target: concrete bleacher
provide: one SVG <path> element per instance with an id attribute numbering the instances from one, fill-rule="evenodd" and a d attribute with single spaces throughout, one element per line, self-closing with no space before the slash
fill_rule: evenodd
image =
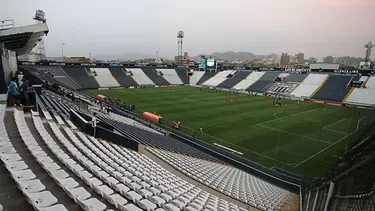
<path id="1" fill-rule="evenodd" d="M 102 88 L 119 87 L 121 86 L 108 68 L 90 68 L 91 71 L 96 73 L 95 79 Z"/>
<path id="2" fill-rule="evenodd" d="M 307 74 L 300 74 L 294 73 L 290 73 L 288 77 L 284 80 L 287 82 L 291 82 L 300 83 L 307 77 Z"/>
<path id="3" fill-rule="evenodd" d="M 257 207 L 262 210 L 279 210 L 285 202 L 289 194 L 289 192 L 255 177 L 242 171 L 232 167 L 218 163 L 212 162 L 175 153 L 148 147 L 147 150 L 154 154 L 176 168 L 180 171 L 198 181 L 233 198 L 237 199 L 254 207 Z"/>
<path id="4" fill-rule="evenodd" d="M 373 77 L 369 77 L 365 85 L 365 87 L 371 89 L 375 89 L 375 76 L 371 76 Z"/>
<path id="5" fill-rule="evenodd" d="M 255 82 L 249 87 L 245 90 L 248 91 L 249 91 L 261 93 L 264 93 L 273 85 L 275 78 L 281 73 L 277 72 L 267 72 L 264 74 Z"/>
<path id="6" fill-rule="evenodd" d="M 184 84 L 189 84 L 189 80 L 188 73 L 190 70 L 190 69 L 178 67 L 176 68 L 175 69 L 175 70 L 178 75 L 183 83 Z"/>
<path id="7" fill-rule="evenodd" d="M 204 86 L 216 86 L 218 85 L 227 79 L 227 76 L 233 72 L 233 70 L 224 70 L 226 71 L 221 71 L 214 75 L 214 76 L 203 83 L 201 84 Z"/>
<path id="8" fill-rule="evenodd" d="M 89 75 L 88 71 L 83 67 L 74 66 L 66 66 L 62 67 L 65 71 L 71 77 L 77 82 L 79 83 L 82 88 L 87 89 L 93 89 L 98 88 L 100 87 L 96 80 L 95 80 L 94 76 Z"/>
<path id="9" fill-rule="evenodd" d="M 224 81 L 218 85 L 217 86 L 217 87 L 230 89 L 235 85 L 247 77 L 251 72 L 249 71 L 237 71 L 236 70 L 235 75 L 231 76 L 233 77 L 228 78 Z"/>
<path id="10" fill-rule="evenodd" d="M 159 85 L 170 85 L 170 83 L 161 75 L 159 71 L 153 68 L 145 67 L 141 69 L 145 72 L 144 73 L 154 82 L 154 84 L 161 86 Z"/>
<path id="11" fill-rule="evenodd" d="M 301 83 L 291 94 L 292 95 L 296 97 L 310 97 L 318 90 L 328 77 L 328 75 L 322 74 L 309 74 Z"/>
<path id="12" fill-rule="evenodd" d="M 375 78 L 374 76 L 368 77 L 370 78 L 362 78 L 363 76 L 360 78 L 364 81 L 367 79 L 367 80 L 363 86 L 367 88 L 352 88 L 352 90 L 350 90 L 348 95 L 344 102 L 347 103 L 351 104 L 355 104 L 369 106 L 375 106 Z"/>
<path id="13" fill-rule="evenodd" d="M 251 74 L 247 77 L 238 83 L 234 86 L 233 85 L 233 89 L 241 90 L 245 90 L 261 78 L 265 73 L 266 72 L 251 72 Z"/>
<path id="14" fill-rule="evenodd" d="M 345 101 L 345 103 L 355 104 L 364 105 L 368 105 L 375 106 L 375 89 L 368 89 L 356 88 L 352 88 L 354 89 L 349 96 Z"/>
<path id="15" fill-rule="evenodd" d="M 128 71 L 132 73 L 132 77 L 136 82 L 138 84 L 142 86 L 143 85 L 155 85 L 155 84 L 144 72 L 141 68 L 126 68 L 126 71 Z"/>
<path id="16" fill-rule="evenodd" d="M 163 76 L 163 78 L 165 78 L 170 84 L 177 85 L 182 85 L 183 83 L 181 79 L 177 73 L 175 69 L 156 69 L 156 70 L 161 72 Z"/>
<path id="17" fill-rule="evenodd" d="M 60 66 L 35 66 L 35 68 L 41 72 L 43 72 L 47 75 L 48 73 L 53 79 L 58 81 L 71 89 L 78 89 L 82 88 L 78 85 L 78 83 L 72 80 L 70 76 L 68 76 Z"/>
<path id="18" fill-rule="evenodd" d="M 211 78 L 215 75 L 216 75 L 216 72 L 205 71 L 202 77 L 199 77 L 201 78 L 197 81 L 196 85 L 201 85 Z"/>
<path id="19" fill-rule="evenodd" d="M 129 87 L 134 87 L 138 86 L 138 85 L 134 79 L 129 75 L 126 75 L 126 71 L 123 68 L 119 67 L 110 67 L 109 69 L 120 85 L 120 86 L 128 88 Z"/>
<path id="20" fill-rule="evenodd" d="M 189 84 L 192 85 L 197 85 L 197 82 L 200 81 L 200 80 L 205 73 L 204 71 L 194 71 L 192 76 L 190 78 Z"/>
<path id="21" fill-rule="evenodd" d="M 322 86 L 312 97 L 314 99 L 330 101 L 334 101 L 339 102 L 343 101 L 349 92 L 351 88 L 348 87 L 349 84 L 352 78 L 352 76 L 331 75 L 328 78 Z"/>
<path id="22" fill-rule="evenodd" d="M 257 81 L 250 86 L 250 87 L 246 89 L 246 91 L 250 91 L 260 93 L 264 93 L 272 86 L 273 82 L 274 81 L 263 80 L 259 80 Z"/>

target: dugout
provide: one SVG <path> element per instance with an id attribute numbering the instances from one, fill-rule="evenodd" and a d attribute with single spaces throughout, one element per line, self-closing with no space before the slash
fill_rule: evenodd
<path id="1" fill-rule="evenodd" d="M 162 117 L 158 115 L 150 113 L 151 112 L 143 112 L 142 115 L 142 119 L 146 120 L 155 124 L 159 124 L 160 123 L 161 125 L 162 121 Z"/>

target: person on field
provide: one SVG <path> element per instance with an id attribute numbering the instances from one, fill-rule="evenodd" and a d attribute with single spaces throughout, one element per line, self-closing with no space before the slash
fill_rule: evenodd
<path id="1" fill-rule="evenodd" d="M 20 100 L 20 95 L 17 83 L 16 84 L 17 78 L 15 77 L 13 77 L 10 83 L 8 89 L 9 87 L 9 97 L 12 99 L 14 106 L 17 106 L 18 103 L 21 107 L 23 105 L 21 104 L 19 98 Z"/>

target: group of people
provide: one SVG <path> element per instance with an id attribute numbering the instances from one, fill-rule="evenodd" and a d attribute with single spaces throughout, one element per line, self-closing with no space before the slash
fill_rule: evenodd
<path id="1" fill-rule="evenodd" d="M 99 111 L 106 114 L 109 114 L 111 110 L 111 108 L 104 105 L 101 101 L 97 100 L 94 100 L 93 103 L 97 105 L 98 107 L 99 105 Z"/>
<path id="2" fill-rule="evenodd" d="M 225 102 L 227 103 L 225 104 L 238 104 L 238 100 L 237 99 L 229 98 L 231 99 L 227 98 L 226 98 Z"/>
<path id="3" fill-rule="evenodd" d="M 30 100 L 29 95 L 30 93 L 34 92 L 34 90 L 31 83 L 25 78 L 22 72 L 18 72 L 15 77 L 12 77 L 8 87 L 8 96 L 14 105 L 15 106 L 19 105 L 22 106 L 22 104 L 28 104 Z"/>
<path id="4" fill-rule="evenodd" d="M 231 95 L 231 94 L 235 95 L 239 95 L 239 93 L 233 90 L 223 90 L 214 88 L 206 87 L 201 87 L 200 90 L 201 91 L 213 92 L 218 93 L 223 93 Z"/>

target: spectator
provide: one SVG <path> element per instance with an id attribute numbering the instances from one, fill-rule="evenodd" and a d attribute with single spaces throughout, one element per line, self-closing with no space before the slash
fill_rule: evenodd
<path id="1" fill-rule="evenodd" d="M 93 114 L 91 123 L 93 128 L 93 135 L 95 138 L 96 134 L 96 130 L 97 122 L 96 113 L 94 112 Z"/>
<path id="2" fill-rule="evenodd" d="M 17 75 L 19 87 L 21 87 L 23 83 L 23 79 L 24 77 L 23 72 L 21 72 Z"/>
<path id="3" fill-rule="evenodd" d="M 9 85 L 9 97 L 12 99 L 14 106 L 17 106 L 17 104 L 20 104 L 21 107 L 22 105 L 20 102 L 19 97 L 20 99 L 19 90 L 16 82 L 17 78 L 15 77 L 13 77 Z"/>

